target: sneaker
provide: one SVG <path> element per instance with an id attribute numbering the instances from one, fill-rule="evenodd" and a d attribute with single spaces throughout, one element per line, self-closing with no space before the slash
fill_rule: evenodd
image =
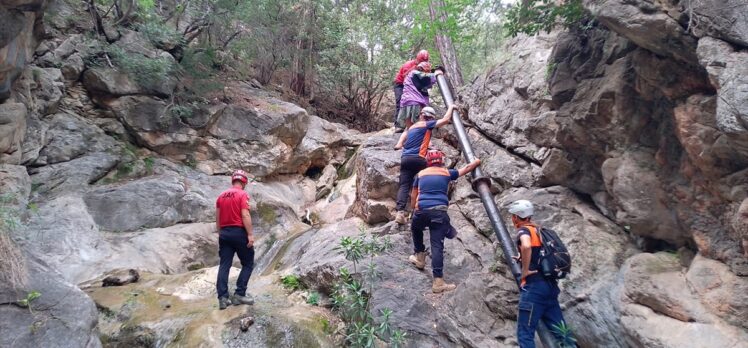
<path id="1" fill-rule="evenodd" d="M 248 305 L 252 305 L 255 303 L 254 302 L 253 298 L 248 295 L 243 296 L 235 294 L 234 294 L 231 299 L 232 304 L 237 305 L 242 305 L 240 304 Z"/>
<path id="2" fill-rule="evenodd" d="M 406 219 L 406 212 L 404 211 L 399 211 L 396 213 L 395 222 L 397 223 L 401 225 L 402 225 L 406 224 L 407 220 Z"/>
<path id="3" fill-rule="evenodd" d="M 231 300 L 227 297 L 221 297 L 223 298 L 219 298 L 219 309 L 222 310 L 226 309 L 226 308 L 232 304 Z"/>

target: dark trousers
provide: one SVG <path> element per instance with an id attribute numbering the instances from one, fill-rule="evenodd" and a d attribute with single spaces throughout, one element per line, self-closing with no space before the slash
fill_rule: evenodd
<path id="1" fill-rule="evenodd" d="M 403 93 L 404 87 L 404 85 L 395 83 L 393 89 L 395 97 L 395 104 L 396 106 L 393 121 L 397 127 L 397 120 L 400 108 L 400 104 Z"/>
<path id="2" fill-rule="evenodd" d="M 538 323 L 542 320 L 543 324 L 551 331 L 559 342 L 567 342 L 567 345 L 574 346 L 570 339 L 572 336 L 571 332 L 564 334 L 559 331 L 559 325 L 565 325 L 561 309 L 558 300 L 558 296 L 560 291 L 555 281 L 549 281 L 539 277 L 536 281 L 529 281 L 520 292 L 519 309 L 517 324 L 517 332 L 518 342 L 521 348 L 535 348 L 535 333 Z"/>
<path id="3" fill-rule="evenodd" d="M 423 240 L 423 231 L 427 226 L 429 229 L 430 237 L 432 274 L 436 278 L 443 278 L 443 262 L 444 240 L 451 228 L 449 215 L 446 211 L 440 210 L 419 210 L 414 213 L 411 225 L 411 229 L 414 246 L 414 251 L 416 253 L 425 251 L 425 246 Z"/>
<path id="4" fill-rule="evenodd" d="M 219 236 L 219 255 L 220 261 L 216 284 L 217 290 L 218 298 L 228 297 L 228 287 L 229 273 L 235 253 L 238 257 L 242 266 L 236 285 L 235 295 L 245 296 L 248 282 L 253 269 L 254 257 L 254 248 L 247 247 L 248 239 L 244 227 L 222 227 Z"/>
<path id="5" fill-rule="evenodd" d="M 425 159 L 419 156 L 403 156 L 401 160 L 399 182 L 399 188 L 396 203 L 396 211 L 404 211 L 410 199 L 410 195 L 415 177 L 419 172 L 427 167 L 427 164 Z"/>

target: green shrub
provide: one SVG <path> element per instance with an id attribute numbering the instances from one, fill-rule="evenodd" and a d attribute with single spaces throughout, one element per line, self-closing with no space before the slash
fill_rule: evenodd
<path id="1" fill-rule="evenodd" d="M 292 275 L 282 276 L 281 280 L 283 287 L 287 289 L 292 291 L 299 290 L 303 289 L 304 287 L 300 279 L 297 275 L 291 274 Z"/>
<path id="2" fill-rule="evenodd" d="M 172 60 L 164 57 L 152 58 L 147 57 L 139 53 L 128 52 L 119 47 L 111 44 L 106 50 L 106 54 L 108 54 L 113 64 L 122 72 L 126 74 L 141 86 L 150 87 L 161 84 L 175 72 L 175 65 Z"/>
<path id="3" fill-rule="evenodd" d="M 509 36 L 513 37 L 521 33 L 533 35 L 541 31 L 550 32 L 556 25 L 562 25 L 567 28 L 589 29 L 595 23 L 592 17 L 583 6 L 582 0 L 562 0 L 560 3 L 556 0 L 530 0 L 527 2 L 518 2 L 507 11 L 505 21 L 503 26 Z"/>
<path id="4" fill-rule="evenodd" d="M 311 305 L 318 306 L 319 304 L 320 294 L 316 292 L 311 292 L 308 297 L 306 301 L 307 303 Z"/>

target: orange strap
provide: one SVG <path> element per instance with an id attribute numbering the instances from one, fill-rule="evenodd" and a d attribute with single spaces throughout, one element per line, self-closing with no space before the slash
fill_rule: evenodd
<path id="1" fill-rule="evenodd" d="M 542 245 L 542 240 L 537 230 L 538 228 L 537 226 L 529 224 L 523 226 L 522 227 L 527 229 L 530 233 L 531 241 L 531 247 L 541 247 Z"/>

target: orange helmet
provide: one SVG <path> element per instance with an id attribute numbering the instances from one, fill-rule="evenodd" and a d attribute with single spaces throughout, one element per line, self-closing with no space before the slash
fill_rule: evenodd
<path id="1" fill-rule="evenodd" d="M 416 61 L 419 62 L 429 61 L 429 52 L 426 50 L 421 50 L 417 53 L 416 57 Z"/>
<path id="2" fill-rule="evenodd" d="M 232 174 L 231 181 L 232 183 L 237 180 L 242 182 L 243 184 L 247 184 L 248 182 L 248 177 L 246 173 L 242 170 L 237 170 Z"/>
<path id="3" fill-rule="evenodd" d="M 445 154 L 441 151 L 437 149 L 429 149 L 426 155 L 426 159 L 427 163 L 428 166 L 432 166 L 443 165 L 444 163 Z"/>

